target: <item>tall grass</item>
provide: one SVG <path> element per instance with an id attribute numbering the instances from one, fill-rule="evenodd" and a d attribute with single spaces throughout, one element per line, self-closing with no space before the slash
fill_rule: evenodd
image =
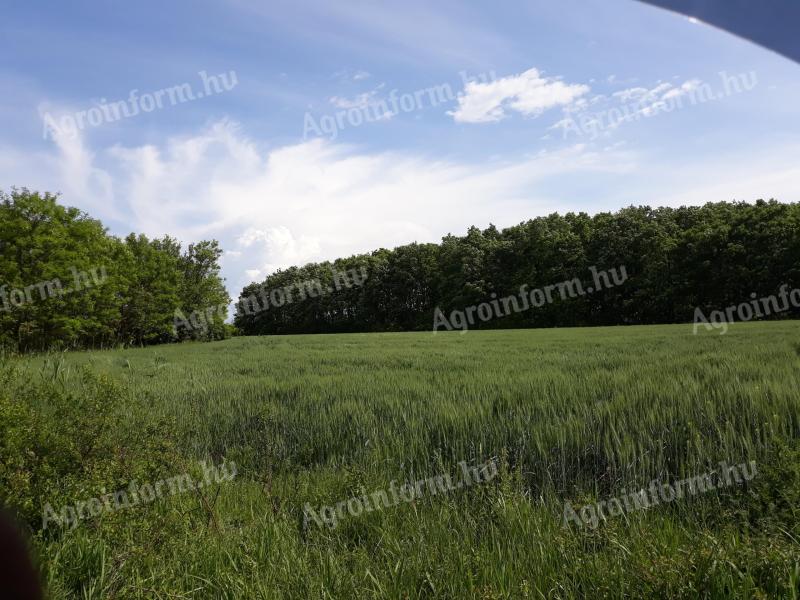
<path id="1" fill-rule="evenodd" d="M 216 343 L 73 354 L 25 360 L 19 365 L 29 378 L 46 378 L 69 391 L 81 365 L 119 382 L 128 392 L 114 419 L 120 440 L 136 439 L 166 422 L 182 461 L 232 459 L 239 467 L 237 480 L 224 486 L 213 509 L 221 529 L 210 528 L 195 497 L 172 498 L 134 512 L 111 535 L 92 522 L 52 539 L 35 534 L 54 595 L 68 597 L 322 598 L 796 597 L 800 575 L 796 502 L 800 484 L 794 447 L 800 435 L 800 322 L 735 324 L 724 337 L 712 332 L 692 336 L 690 326 L 633 327 L 424 334 L 375 334 L 242 338 Z M 607 522 L 595 531 L 562 529 L 562 501 L 587 502 L 660 478 L 666 481 L 704 473 L 721 461 L 738 463 L 755 460 L 762 474 L 748 488 L 727 490 Z M 387 487 L 391 480 L 407 481 L 456 470 L 458 461 L 480 462 L 497 458 L 502 474 L 490 484 L 351 518 L 332 531 L 302 523 L 302 506 L 327 504 Z M 167 531 L 143 551 L 140 530 L 155 523 Z M 47 414 L 46 395 L 30 396 L 31 409 Z"/>

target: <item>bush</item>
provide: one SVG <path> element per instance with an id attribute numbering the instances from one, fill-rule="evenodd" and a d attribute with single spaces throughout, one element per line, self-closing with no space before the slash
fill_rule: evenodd
<path id="1" fill-rule="evenodd" d="M 9 508 L 32 533 L 42 530 L 44 509 L 49 505 L 57 512 L 61 506 L 83 499 L 100 496 L 115 482 L 122 488 L 133 479 L 145 480 L 162 477 L 165 467 L 174 472 L 179 461 L 172 434 L 175 429 L 165 422 L 145 424 L 142 431 L 124 431 L 118 427 L 120 411 L 132 405 L 129 396 L 123 387 L 106 376 L 92 373 L 86 367 L 78 373 L 76 381 L 67 386 L 68 374 L 57 364 L 48 361 L 41 377 L 25 379 L 17 368 L 7 360 L 0 363 L 0 477 L 0 504 Z M 52 367 L 52 373 L 43 374 Z"/>

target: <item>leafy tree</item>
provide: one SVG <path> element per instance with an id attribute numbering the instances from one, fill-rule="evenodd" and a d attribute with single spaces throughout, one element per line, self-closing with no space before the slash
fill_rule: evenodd
<path id="1" fill-rule="evenodd" d="M 188 333 L 175 333 L 174 319 L 177 310 L 206 312 L 207 307 L 225 307 L 230 301 L 220 274 L 219 261 L 222 252 L 217 241 L 203 241 L 190 245 L 184 254 L 178 240 L 168 237 L 150 241 L 146 236 L 131 234 L 122 240 L 109 235 L 101 223 L 77 209 L 61 206 L 56 195 L 13 189 L 10 194 L 0 193 L 0 345 L 24 352 L 56 347 L 74 348 L 107 346 L 117 344 L 144 344 L 170 342 L 189 337 L 193 339 L 217 339 L 230 335 L 230 327 L 224 325 L 225 310 L 215 312 L 208 327 L 187 329 Z"/>

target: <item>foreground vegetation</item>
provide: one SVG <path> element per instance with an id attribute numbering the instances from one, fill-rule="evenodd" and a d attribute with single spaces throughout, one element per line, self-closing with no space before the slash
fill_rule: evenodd
<path id="1" fill-rule="evenodd" d="M 691 325 L 425 334 L 364 334 L 247 338 L 208 343 L 6 359 L 0 391 L 0 500 L 15 507 L 33 535 L 33 544 L 52 596 L 58 598 L 645 598 L 796 598 L 800 584 L 800 453 L 800 322 L 734 324 L 726 335 L 702 331 L 693 337 Z M 561 526 L 565 499 L 578 506 L 647 485 L 654 477 L 669 481 L 706 473 L 722 461 L 740 463 L 752 460 L 759 466 L 753 481 L 607 520 L 596 529 Z M 85 520 L 75 528 L 42 527 L 42 505 L 60 506 L 127 486 L 189 472 L 199 477 L 198 460 L 232 461 L 238 466 L 235 480 Z M 341 520 L 337 528 L 320 527 L 303 519 L 303 507 L 328 505 L 399 483 L 457 471 L 460 460 L 475 464 L 495 457 L 500 471 L 490 482 Z"/>

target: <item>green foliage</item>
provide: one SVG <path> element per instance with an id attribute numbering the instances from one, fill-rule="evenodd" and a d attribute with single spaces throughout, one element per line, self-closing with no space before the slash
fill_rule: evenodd
<path id="1" fill-rule="evenodd" d="M 230 333 L 224 322 L 224 308 L 230 300 L 224 287 L 218 263 L 222 252 L 216 240 L 190 244 L 183 254 L 180 244 L 170 237 L 150 241 L 146 236 L 130 234 L 123 240 L 108 235 L 102 224 L 77 209 L 61 206 L 54 195 L 43 195 L 23 189 L 0 195 L 0 335 L 0 346 L 22 352 L 61 348 L 112 347 L 118 345 L 141 345 L 191 339 L 204 340 L 225 338 Z M 205 311 L 208 306 L 223 306 L 207 328 L 175 330 L 175 312 Z"/>
<path id="2" fill-rule="evenodd" d="M 757 467 L 757 477 L 750 483 L 745 498 L 724 493 L 721 497 L 721 511 L 710 517 L 719 520 L 729 519 L 747 524 L 751 531 L 780 531 L 800 541 L 800 443 L 797 439 L 789 442 L 779 438 L 768 451 L 764 460 Z"/>
<path id="3" fill-rule="evenodd" d="M 537 308 L 470 326 L 474 328 L 512 328 L 692 322 L 696 306 L 708 312 L 749 301 L 751 292 L 759 297 L 773 295 L 782 284 L 800 288 L 800 204 L 782 204 L 772 200 L 748 204 L 739 202 L 675 208 L 628 207 L 613 213 L 548 215 L 500 231 L 492 225 L 483 231 L 472 226 L 464 237 L 446 235 L 440 244 L 413 244 L 325 263 L 310 264 L 281 271 L 243 289 L 239 300 L 318 277 L 328 286 L 332 269 L 364 268 L 368 275 L 364 285 L 335 289 L 317 297 L 307 297 L 251 315 L 239 312 L 235 322 L 245 335 L 265 334 L 419 330 L 432 329 L 434 309 L 439 306 L 446 314 L 499 297 L 516 296 L 522 284 L 534 289 L 579 277 L 586 288 L 593 285 L 589 268 L 614 269 L 624 265 L 629 279 L 622 285 L 584 296 L 555 301 Z M 796 306 L 773 317 L 790 318 L 800 315 Z"/>
<path id="4" fill-rule="evenodd" d="M 6 295 L 13 290 L 26 291 L 25 300 L 18 307 L 4 295 L 0 315 L 0 344 L 21 350 L 42 349 L 58 344 L 70 347 L 86 345 L 93 341 L 99 345 L 113 338 L 113 325 L 120 306 L 120 289 L 117 277 L 104 278 L 102 268 L 110 268 L 109 261 L 102 258 L 114 253 L 114 240 L 107 237 L 101 223 L 75 209 L 60 206 L 53 195 L 13 190 L 9 196 L 0 192 L 0 282 Z M 84 286 L 84 280 L 76 274 L 86 274 L 90 285 Z M 73 293 L 66 292 L 79 286 L 84 288 Z"/>
<path id="5" fill-rule="evenodd" d="M 176 454 L 168 421 L 140 423 L 143 431 L 126 431 L 117 426 L 121 415 L 128 410 L 129 398 L 123 388 L 107 376 L 94 373 L 87 367 L 73 371 L 65 365 L 63 356 L 46 358 L 39 373 L 31 377 L 22 377 L 17 368 L 9 364 L 0 364 L 0 378 L 3 384 L 0 396 L 0 503 L 12 509 L 33 532 L 43 527 L 43 506 L 46 501 L 56 510 L 85 496 L 97 496 L 101 487 L 150 475 L 168 465 L 173 467 Z"/>

